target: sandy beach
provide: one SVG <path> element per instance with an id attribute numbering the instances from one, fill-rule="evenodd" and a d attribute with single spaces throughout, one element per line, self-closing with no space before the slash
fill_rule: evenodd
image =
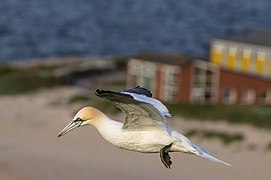
<path id="1" fill-rule="evenodd" d="M 160 161 L 159 154 L 144 154 L 122 150 L 114 147 L 103 139 L 94 127 L 83 127 L 72 132 L 60 138 L 56 138 L 58 133 L 72 118 L 74 114 L 82 105 L 52 105 L 56 99 L 65 101 L 65 99 L 74 94 L 78 93 L 78 89 L 63 87 L 47 90 L 43 90 L 39 92 L 27 95 L 5 96 L 0 97 L 0 180 L 51 180 L 55 179 L 62 180 L 71 180 L 75 179 L 86 180 L 95 179 L 99 180 L 140 179 L 154 179 L 158 180 L 171 179 L 176 179 L 227 180 L 232 179 L 241 180 L 270 179 L 271 175 L 271 150 L 266 148 L 267 144 L 271 142 L 271 131 L 256 128 L 246 125 L 230 125 L 226 123 L 221 123 L 192 121 L 188 121 L 173 115 L 173 119 L 168 121 L 170 128 L 182 132 L 195 128 L 214 129 L 221 131 L 234 132 L 242 133 L 245 137 L 244 141 L 226 145 L 218 140 L 204 139 L 195 137 L 191 139 L 200 146 L 209 150 L 216 156 L 233 165 L 233 167 L 229 167 L 211 162 L 202 158 L 190 155 L 179 153 L 172 153 L 173 164 L 171 169 L 166 169 Z M 121 116 L 113 118 L 123 118 Z"/>

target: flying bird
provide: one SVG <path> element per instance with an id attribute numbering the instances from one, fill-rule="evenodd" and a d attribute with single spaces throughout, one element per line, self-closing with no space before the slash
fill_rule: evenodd
<path id="1" fill-rule="evenodd" d="M 210 155 L 206 150 L 199 147 L 182 134 L 170 129 L 169 128 L 166 120 L 166 116 L 170 117 L 171 116 L 166 106 L 162 104 L 159 100 L 152 98 L 152 93 L 143 87 L 137 86 L 137 87 L 117 92 L 106 90 L 101 90 L 97 89 L 95 93 L 96 95 L 109 101 L 119 108 L 125 115 L 125 119 L 123 123 L 111 119 L 101 111 L 93 107 L 84 107 L 76 114 L 71 122 L 59 133 L 58 137 L 62 136 L 75 128 L 87 125 L 91 125 L 95 127 L 103 137 L 106 140 L 116 146 L 123 149 L 144 153 L 159 153 L 161 161 L 166 168 L 170 168 L 172 163 L 169 152 L 180 152 L 194 154 L 208 159 L 212 161 L 230 166 L 231 165 Z"/>

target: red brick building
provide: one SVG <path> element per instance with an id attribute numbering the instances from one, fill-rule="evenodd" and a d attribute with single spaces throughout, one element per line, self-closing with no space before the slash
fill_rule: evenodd
<path id="1" fill-rule="evenodd" d="M 271 80 L 264 77 L 231 70 L 222 67 L 214 63 L 208 61 L 197 59 L 191 59 L 181 56 L 172 56 L 168 57 L 164 56 L 146 56 L 132 59 L 128 62 L 127 81 L 127 86 L 131 87 L 139 85 L 147 88 L 151 90 L 156 98 L 164 101 L 206 104 L 244 104 L 248 105 L 257 104 L 271 104 Z"/>
<path id="2" fill-rule="evenodd" d="M 220 95 L 218 101 L 218 102 L 222 103 L 235 104 L 266 104 L 270 105 L 271 103 L 271 80 L 269 79 L 262 78 L 261 76 L 256 76 L 243 73 L 236 72 L 224 69 L 220 69 L 220 77 L 219 88 L 218 88 Z"/>

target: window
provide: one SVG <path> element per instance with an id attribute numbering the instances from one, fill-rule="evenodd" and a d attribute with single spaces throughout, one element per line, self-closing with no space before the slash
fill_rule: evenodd
<path id="1" fill-rule="evenodd" d="M 244 50 L 242 56 L 242 70 L 247 71 L 248 71 L 250 66 L 251 52 L 250 50 Z"/>
<path id="2" fill-rule="evenodd" d="M 170 102 L 174 102 L 176 99 L 176 95 L 177 97 L 176 92 L 176 87 L 174 86 L 165 86 L 165 90 L 164 95 L 164 97 L 165 95 L 164 100 Z"/>
<path id="3" fill-rule="evenodd" d="M 205 94 L 205 103 L 211 103 L 212 101 L 213 96 L 214 98 L 214 94 L 211 89 L 206 89 Z"/>
<path id="4" fill-rule="evenodd" d="M 255 94 L 254 90 L 250 89 L 245 89 L 247 90 L 243 90 L 241 93 L 241 103 L 244 104 L 253 104 L 255 100 Z"/>
<path id="5" fill-rule="evenodd" d="M 259 94 L 259 103 L 266 104 L 271 104 L 271 94 L 270 90 L 266 89 L 262 89 Z"/>
<path id="6" fill-rule="evenodd" d="M 171 71 L 169 72 L 168 72 L 167 76 L 167 80 L 168 84 L 170 84 L 175 85 L 177 82 L 177 73 L 176 75 L 175 71 Z"/>
<path id="7" fill-rule="evenodd" d="M 206 73 L 206 84 L 207 86 L 211 86 L 213 83 L 214 72 L 210 70 L 207 70 Z"/>
<path id="8" fill-rule="evenodd" d="M 217 80 L 217 73 L 216 69 L 212 66 L 206 63 L 197 63 L 194 70 L 194 78 L 192 96 L 191 98 L 194 103 L 205 104 L 209 104 L 215 102 L 215 95 Z"/>
<path id="9" fill-rule="evenodd" d="M 142 86 L 148 89 L 153 92 L 155 92 L 155 85 L 156 65 L 153 63 L 146 62 L 142 62 L 140 65 L 140 69 L 138 79 L 138 85 Z"/>
<path id="10" fill-rule="evenodd" d="M 200 73 L 201 75 L 200 70 L 199 68 L 195 68 L 195 73 L 194 71 L 195 76 L 194 83 L 196 85 L 200 84 Z"/>
<path id="11" fill-rule="evenodd" d="M 176 100 L 177 92 L 177 88 L 178 72 L 179 68 L 174 66 L 165 66 L 164 69 L 164 93 L 163 91 L 164 99 L 165 101 L 174 102 Z"/>
<path id="12" fill-rule="evenodd" d="M 232 89 L 227 89 L 223 91 L 223 103 L 228 104 L 235 104 L 236 102 L 237 95 L 236 90 Z"/>
<path id="13" fill-rule="evenodd" d="M 153 88 L 152 89 L 152 84 L 153 78 L 149 77 L 144 77 L 143 80 L 143 87 L 146 87 L 144 88 L 152 90 Z"/>
<path id="14" fill-rule="evenodd" d="M 263 73 L 264 65 L 264 59 L 263 59 L 259 57 L 257 59 L 256 65 L 256 69 L 257 73 Z"/>
<path id="15" fill-rule="evenodd" d="M 212 61 L 216 64 L 220 64 L 221 63 L 222 55 L 222 47 L 223 49 L 222 45 L 215 45 L 212 50 L 211 57 Z"/>
<path id="16" fill-rule="evenodd" d="M 209 104 L 213 103 L 214 93 L 211 88 L 194 88 L 193 93 L 193 102 L 199 104 Z"/>
<path id="17" fill-rule="evenodd" d="M 129 61 L 128 67 L 128 71 L 127 74 L 128 72 L 127 76 L 128 74 L 127 81 L 127 85 L 131 87 L 136 86 L 138 85 L 140 76 L 140 66 L 139 66 L 141 62 L 137 60 L 133 60 Z"/>
<path id="18" fill-rule="evenodd" d="M 228 60 L 228 68 L 232 69 L 235 68 L 236 55 L 237 49 L 235 48 L 231 48 L 229 49 Z"/>

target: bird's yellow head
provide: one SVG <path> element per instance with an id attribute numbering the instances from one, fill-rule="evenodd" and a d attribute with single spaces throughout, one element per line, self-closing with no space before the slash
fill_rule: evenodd
<path id="1" fill-rule="evenodd" d="M 105 115 L 100 111 L 97 109 L 93 107 L 85 107 L 81 109 L 76 113 L 76 114 L 71 122 L 62 130 L 60 132 L 58 136 L 58 137 L 62 136 L 66 134 L 72 130 L 78 127 L 80 127 L 86 125 L 91 125 L 95 126 L 99 124 L 102 120 Z"/>

